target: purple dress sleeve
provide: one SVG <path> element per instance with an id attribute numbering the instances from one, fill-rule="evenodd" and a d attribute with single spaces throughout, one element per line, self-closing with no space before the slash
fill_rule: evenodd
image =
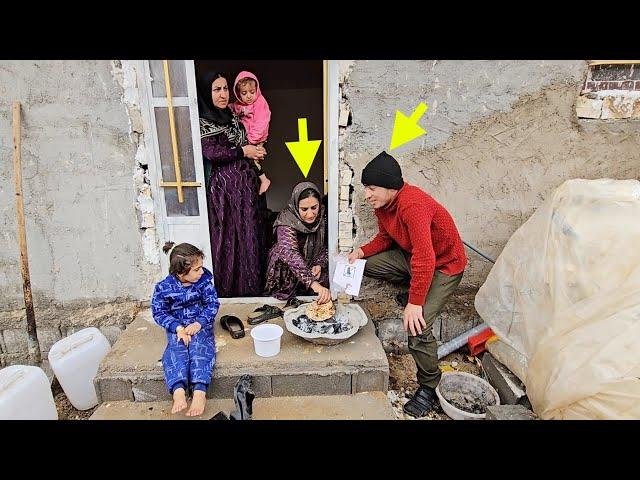
<path id="1" fill-rule="evenodd" d="M 236 146 L 230 142 L 226 135 L 221 134 L 208 137 L 202 138 L 202 150 L 203 156 L 210 160 L 213 166 L 220 165 L 243 159 L 244 155 L 242 148 Z"/>
<path id="2" fill-rule="evenodd" d="M 320 266 L 323 271 L 325 271 L 328 267 L 328 251 L 326 247 L 324 247 L 318 254 L 314 259 L 312 263 L 312 266 L 316 266 L 316 265 Z"/>
<path id="3" fill-rule="evenodd" d="M 295 276 L 308 288 L 314 282 L 314 278 L 312 274 L 311 269 L 307 266 L 305 261 L 299 250 L 296 230 L 291 227 L 283 225 L 277 228 L 277 242 L 283 249 L 283 259 Z"/>

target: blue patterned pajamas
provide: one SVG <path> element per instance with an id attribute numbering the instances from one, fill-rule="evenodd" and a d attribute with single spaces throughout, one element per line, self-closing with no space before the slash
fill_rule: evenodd
<path id="1" fill-rule="evenodd" d="M 154 321 L 165 329 L 167 336 L 167 345 L 162 358 L 164 376 L 169 392 L 173 393 L 176 388 L 182 387 L 188 392 L 189 388 L 206 391 L 211 380 L 216 356 L 213 324 L 219 307 L 219 301 L 212 281 L 214 276 L 205 268 L 204 273 L 197 283 L 185 287 L 171 274 L 156 285 L 151 304 Z M 177 337 L 176 330 L 178 326 L 187 326 L 197 320 L 203 328 L 192 336 L 188 347 Z"/>

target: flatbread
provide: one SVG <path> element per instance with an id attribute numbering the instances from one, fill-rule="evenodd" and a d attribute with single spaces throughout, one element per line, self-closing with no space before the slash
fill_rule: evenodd
<path id="1" fill-rule="evenodd" d="M 336 308 L 330 299 L 329 302 L 319 305 L 316 300 L 310 303 L 306 310 L 306 314 L 311 320 L 318 321 L 324 321 L 334 316 L 336 312 Z"/>

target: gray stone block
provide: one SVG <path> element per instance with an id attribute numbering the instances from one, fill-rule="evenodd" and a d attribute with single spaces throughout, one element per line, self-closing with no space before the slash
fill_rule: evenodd
<path id="1" fill-rule="evenodd" d="M 7 353 L 6 348 L 4 344 L 3 333 L 4 332 L 0 331 L 0 354 Z"/>
<path id="2" fill-rule="evenodd" d="M 126 400 L 134 400 L 131 381 L 127 379 L 117 378 L 99 378 L 94 381 L 94 383 L 99 402 L 102 403 L 109 401 Z"/>
<path id="3" fill-rule="evenodd" d="M 214 376 L 207 392 L 207 398 L 214 398 L 218 399 L 233 398 L 233 396 L 235 385 L 240 376 L 230 376 L 218 377 Z M 253 376 L 253 390 L 256 396 L 261 398 L 272 397 L 272 392 L 271 377 L 267 376 Z"/>
<path id="4" fill-rule="evenodd" d="M 387 319 L 385 320 L 381 320 L 378 324 L 378 336 L 382 344 L 385 351 L 398 352 L 402 351 L 404 352 L 408 351 L 408 339 L 407 334 L 404 330 L 402 321 L 399 319 Z"/>
<path id="5" fill-rule="evenodd" d="M 148 378 L 131 384 L 132 395 L 135 402 L 151 402 L 156 401 L 171 400 L 172 397 L 168 390 L 164 378 L 156 379 L 152 379 Z"/>
<path id="6" fill-rule="evenodd" d="M 389 374 L 389 370 L 379 369 L 373 370 L 365 370 L 354 373 L 352 377 L 352 393 L 379 391 L 385 392 L 388 390 Z"/>
<path id="7" fill-rule="evenodd" d="M 522 403 L 526 397 L 525 387 L 519 379 L 509 370 L 502 364 L 495 359 L 489 352 L 485 352 L 482 359 L 482 364 L 488 378 L 489 382 L 495 388 L 499 395 L 502 404 L 513 405 Z"/>
<path id="8" fill-rule="evenodd" d="M 535 420 L 538 418 L 535 413 L 527 409 L 521 405 L 495 405 L 493 406 L 488 406 L 486 412 L 485 420 Z"/>
<path id="9" fill-rule="evenodd" d="M 351 394 L 352 388 L 352 379 L 350 373 L 343 372 L 326 375 L 310 374 L 282 375 L 272 376 L 272 392 L 273 396 L 299 396 L 322 395 L 346 395 Z"/>
<path id="10" fill-rule="evenodd" d="M 57 327 L 55 328 L 37 328 L 37 334 L 42 354 L 43 353 L 48 353 L 52 346 L 62 338 L 60 331 Z"/>
<path id="11" fill-rule="evenodd" d="M 5 352 L 10 354 L 15 353 L 24 353 L 28 352 L 28 335 L 26 329 L 4 329 L 3 334 Z"/>

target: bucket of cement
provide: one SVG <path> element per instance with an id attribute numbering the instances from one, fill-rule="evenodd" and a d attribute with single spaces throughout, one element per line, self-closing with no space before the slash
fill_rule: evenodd
<path id="1" fill-rule="evenodd" d="M 253 328 L 250 333 L 253 339 L 255 352 L 258 355 L 262 357 L 269 357 L 277 355 L 280 351 L 281 337 L 283 333 L 283 329 L 279 325 L 273 324 L 263 324 Z"/>
<path id="2" fill-rule="evenodd" d="M 487 381 L 477 376 L 464 372 L 444 372 L 436 390 L 437 395 L 444 413 L 454 420 L 484 419 L 486 414 L 486 406 L 500 405 L 500 399 L 498 393 Z"/>

